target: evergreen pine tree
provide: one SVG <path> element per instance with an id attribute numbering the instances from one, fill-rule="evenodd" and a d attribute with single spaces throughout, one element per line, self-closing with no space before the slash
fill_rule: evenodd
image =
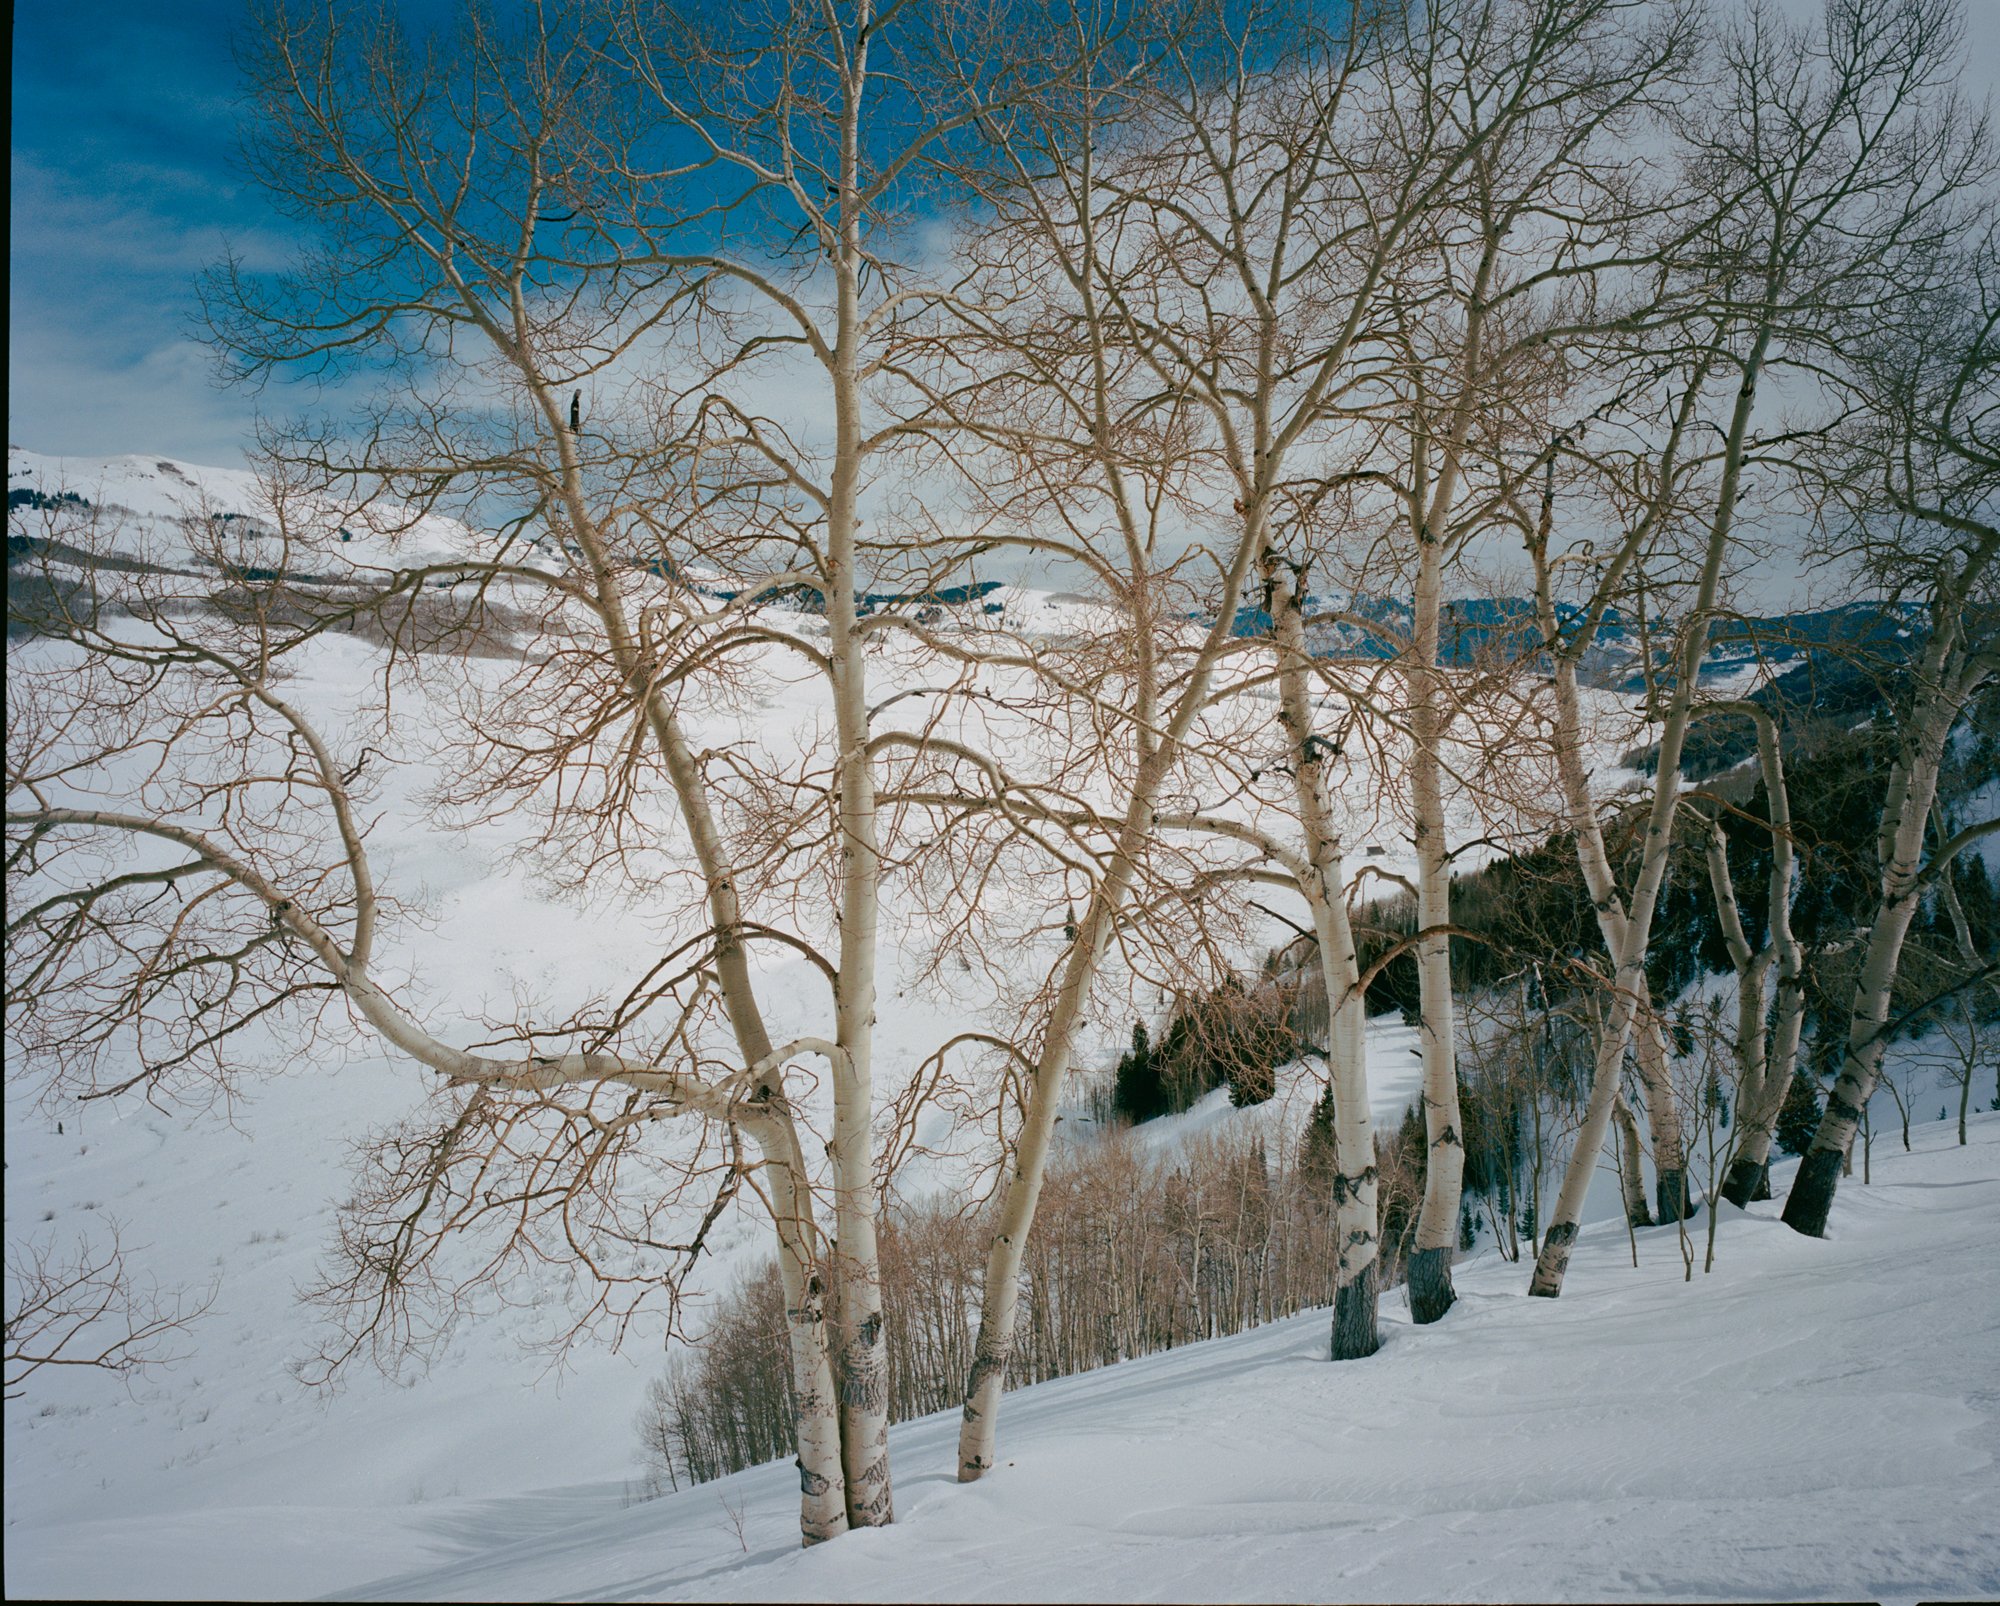
<path id="1" fill-rule="evenodd" d="M 1135 1124 L 1151 1119 L 1165 1112 L 1165 1101 L 1144 1022 L 1134 1022 L 1130 1051 L 1120 1059 L 1115 1070 L 1112 1099 L 1113 1109 Z"/>
<path id="2" fill-rule="evenodd" d="M 1780 1148 L 1791 1155 L 1803 1155 L 1809 1146 L 1821 1120 L 1821 1109 L 1816 1082 L 1808 1073 L 1800 1069 L 1795 1074 L 1776 1122 L 1774 1137 Z"/>
<path id="3" fill-rule="evenodd" d="M 1300 1143 L 1298 1166 L 1311 1197 L 1320 1200 L 1328 1199 L 1335 1172 L 1334 1104 L 1332 1087 L 1328 1085 L 1314 1105 Z"/>

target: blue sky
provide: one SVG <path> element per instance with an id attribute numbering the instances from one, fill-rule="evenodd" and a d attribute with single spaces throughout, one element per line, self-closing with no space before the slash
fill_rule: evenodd
<path id="1" fill-rule="evenodd" d="M 56 454 L 166 453 L 197 462 L 236 465 L 256 409 L 288 410 L 282 386 L 259 398 L 215 388 L 206 352 L 193 335 L 191 278 L 228 243 L 254 264 L 275 265 L 284 255 L 286 226 L 234 172 L 237 87 L 229 40 L 249 14 L 244 0 L 18 0 L 14 13 L 9 442 Z M 1991 86 L 2000 75 L 2000 0 L 1966 0 L 1975 86 Z M 447 13 L 451 0 L 402 0 L 404 13 Z"/>
<path id="2" fill-rule="evenodd" d="M 218 393 L 209 381 L 206 359 L 186 328 L 192 275 L 229 237 L 262 258 L 276 254 L 270 219 L 257 196 L 234 177 L 234 74 L 227 38 L 244 12 L 239 0 L 174 0 L 151 4 L 96 0 L 71 5 L 25 0 L 14 11 L 9 440 L 42 450 L 93 454 L 132 450 L 165 451 L 199 461 L 236 462 L 252 407 L 249 398 Z"/>
<path id="3" fill-rule="evenodd" d="M 208 358 L 190 326 L 193 275 L 228 242 L 253 261 L 274 265 L 284 257 L 284 225 L 235 171 L 237 79 L 229 41 L 248 16 L 247 0 L 18 0 L 14 14 L 9 400 L 9 442 L 61 455 L 160 452 L 203 463 L 236 464 L 259 400 L 214 386 Z M 260 405 L 284 407 L 283 392 L 273 392 Z"/>

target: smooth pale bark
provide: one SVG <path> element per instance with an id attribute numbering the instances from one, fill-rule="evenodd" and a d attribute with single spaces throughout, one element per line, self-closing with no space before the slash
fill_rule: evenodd
<path id="1" fill-rule="evenodd" d="M 1420 982 L 1420 1044 L 1427 1151 L 1426 1185 L 1406 1274 L 1413 1320 L 1424 1324 L 1441 1318 L 1455 1301 L 1450 1270 L 1457 1240 L 1465 1154 L 1456 1075 L 1454 1006 L 1449 957 L 1449 937 L 1440 929 L 1450 922 L 1449 869 L 1440 750 L 1445 722 L 1438 658 L 1443 551 L 1426 533 L 1420 537 L 1413 662 L 1407 677 L 1412 738 L 1410 787 L 1416 867 L 1417 921 L 1421 933 L 1416 956 Z"/>
<path id="2" fill-rule="evenodd" d="M 1642 1150 L 1636 1121 L 1627 1103 L 1621 1096 L 1615 1103 L 1613 1115 L 1619 1142 L 1619 1167 L 1624 1209 L 1628 1225 L 1638 1227 L 1652 1225 L 1645 1194 Z"/>
<path id="3" fill-rule="evenodd" d="M 998 1409 L 1012 1352 L 1022 1261 L 1044 1180 L 1060 1088 L 1072 1061 L 1074 1032 L 1151 836 L 1159 796 L 1180 756 L 1189 731 L 1205 703 L 1215 669 L 1232 638 L 1229 633 L 1252 566 L 1263 545 L 1263 494 L 1257 495 L 1246 512 L 1241 541 L 1225 574 L 1215 623 L 1208 631 L 1157 739 L 1144 747 L 1105 874 L 1080 915 L 1028 1084 L 1027 1106 L 983 1280 L 980 1326 L 968 1375 L 958 1447 L 958 1478 L 974 1482 L 994 1465 Z"/>
<path id="4" fill-rule="evenodd" d="M 1651 999 L 1649 986 L 1643 986 L 1632 1032 L 1633 1056 L 1644 1092 L 1655 1174 L 1655 1194 L 1659 1219 L 1664 1223 L 1686 1218 L 1693 1210 L 1688 1183 L 1685 1139 L 1679 1101 L 1672 1076 L 1671 1059 L 1661 1021 Z"/>
<path id="5" fill-rule="evenodd" d="M 1582 758 L 1581 702 L 1575 677 L 1575 646 L 1557 651 L 1555 684 L 1558 718 L 1558 767 L 1581 864 L 1614 965 L 1614 1002 L 1594 1066 L 1592 1092 L 1529 1288 L 1533 1296 L 1558 1297 L 1590 1182 L 1604 1144 L 1627 1040 L 1645 992 L 1645 963 L 1653 919 L 1666 872 L 1680 788 L 1679 768 L 1693 714 L 1699 671 L 1734 521 L 1749 426 L 1772 330 L 1762 326 L 1743 365 L 1723 456 L 1723 468 L 1697 592 L 1680 649 L 1660 742 L 1638 876 L 1628 903 L 1620 904 Z M 1545 554 L 1549 506 L 1546 500 L 1537 567 L 1538 609 L 1548 641 L 1560 642 Z M 1669 464 L 1678 441 L 1678 426 L 1666 456 Z"/>
<path id="6" fill-rule="evenodd" d="M 1234 616 L 1265 544 L 1272 499 L 1284 477 L 1286 455 L 1318 418 L 1337 373 L 1363 329 L 1380 277 L 1414 215 L 1386 219 L 1339 328 L 1323 351 L 1302 368 L 1281 336 L 1282 310 L 1272 297 L 1283 281 L 1275 258 L 1262 285 L 1239 220 L 1219 246 L 1230 272 L 1251 290 L 1256 374 L 1246 389 L 1189 354 L 1185 331 L 1151 331 L 1125 294 L 1120 248 L 1099 250 L 1093 205 L 1081 207 L 1082 258 L 1062 255 L 1066 274 L 1083 301 L 1085 330 L 1096 365 L 1091 383 L 1093 461 L 1110 485 L 1132 575 L 1143 576 L 1152 541 L 1136 531 L 1116 452 L 1108 446 L 1125 402 L 1109 389 L 1099 320 L 1108 317 L 1141 334 L 1139 344 L 1159 380 L 1173 392 L 1187 388 L 1214 421 L 1239 484 L 1237 544 L 1223 568 L 1214 622 L 1164 708 L 1149 639 L 1134 653 L 1141 675 L 1133 746 L 1138 760 L 1103 874 L 1080 917 L 1027 1082 L 1027 1107 L 984 1277 L 980 1322 L 958 1444 L 958 1478 L 973 1482 L 994 1464 L 997 1417 L 1013 1342 L 1020 1267 L 1041 1190 L 1060 1089 L 1071 1062 L 1073 1033 L 1151 838 L 1161 794 L 1208 699 L 1217 664 L 1230 645 Z M 1085 137 L 1079 155 L 1088 196 L 1095 139 Z M 1286 207 L 1279 227 L 1297 226 L 1300 209 Z M 1145 263 L 1137 276 L 1148 280 L 1156 270 Z"/>
<path id="7" fill-rule="evenodd" d="M 1306 848 L 1307 870 L 1300 887 L 1310 908 L 1329 1013 L 1327 1051 L 1333 1098 L 1334 1175 L 1332 1180 L 1337 1252 L 1330 1356 L 1335 1360 L 1363 1358 L 1379 1348 L 1378 1301 L 1379 1264 L 1377 1178 L 1365 1056 L 1365 1003 L 1355 942 L 1348 913 L 1341 838 L 1333 827 L 1326 797 L 1326 760 L 1334 751 L 1314 732 L 1300 597 L 1282 568 L 1272 567 L 1272 606 L 1280 658 L 1280 719 L 1290 741 L 1295 801 Z"/>
<path id="8" fill-rule="evenodd" d="M 801 1530 L 805 1546 L 823 1542 L 849 1530 L 837 1390 L 827 1339 L 827 1288 L 812 1224 L 809 1195 L 803 1185 L 804 1160 L 790 1111 L 781 1107 L 745 1115 L 740 1122 L 762 1152 L 764 1177 L 779 1241 L 778 1261 L 784 1295 L 788 1348 L 794 1391 L 794 1423 L 801 1490 Z"/>
<path id="9" fill-rule="evenodd" d="M 1454 998 L 1450 967 L 1449 843 L 1442 788 L 1442 745 L 1449 722 L 1439 652 L 1446 527 L 1460 489 L 1463 453 L 1480 404 L 1484 341 L 1504 225 L 1488 214 L 1481 257 L 1468 293 L 1466 327 L 1459 359 L 1458 392 L 1447 429 L 1435 445 L 1440 457 L 1434 482 L 1431 478 L 1432 441 L 1421 429 L 1415 434 L 1411 461 L 1413 525 L 1417 564 L 1407 684 L 1411 741 L 1410 800 L 1416 865 L 1422 1090 L 1427 1146 L 1426 1184 L 1406 1273 L 1411 1314 L 1418 1324 L 1439 1320 L 1455 1301 L 1450 1269 L 1458 1238 L 1465 1151 L 1456 1071 Z"/>
<path id="10" fill-rule="evenodd" d="M 1967 663 L 1960 649 L 1966 595 L 2000 543 L 1991 532 L 1969 557 L 1965 570 L 1950 577 L 1933 599 L 1931 639 L 1915 677 L 1916 704 L 1903 755 L 1894 770 L 1879 829 L 1880 897 L 1870 928 L 1854 993 L 1845 1055 L 1819 1126 L 1801 1164 L 1783 1211 L 1784 1222 L 1802 1234 L 1822 1237 L 1843 1169 L 1877 1083 L 1885 1050 L 1891 1001 L 1902 948 L 1928 882 L 1922 855 L 1945 746 L 1959 712 L 1992 671 L 1990 659 Z M 1941 844 L 1939 858 L 1947 860 L 1957 843 Z"/>
<path id="11" fill-rule="evenodd" d="M 1795 862 L 1788 794 L 1776 724 L 1765 711 L 1752 705 L 1749 711 L 1757 721 L 1760 761 L 1766 788 L 1772 858 L 1767 884 L 1768 934 L 1765 945 L 1753 952 L 1745 935 L 1727 862 L 1726 842 L 1719 831 L 1711 830 L 1707 846 L 1709 874 L 1721 926 L 1738 980 L 1736 1043 L 1737 1095 L 1732 1151 L 1720 1191 L 1723 1198 L 1739 1207 L 1768 1196 L 1769 1152 L 1776 1121 L 1793 1076 L 1801 1039 L 1804 1008 L 1802 953 L 1791 928 L 1791 906 Z M 1767 981 L 1775 964 L 1777 976 L 1774 1019 L 1767 1030 Z"/>
<path id="12" fill-rule="evenodd" d="M 1599 1035 L 1590 1094 L 1583 1123 L 1576 1140 L 1576 1155 L 1589 1155 L 1589 1164 L 1579 1164 L 1574 1155 L 1567 1169 L 1532 1271 L 1529 1294 L 1538 1297 L 1558 1297 L 1578 1233 L 1583 1202 L 1617 1102 L 1625 1047 L 1637 1001 L 1632 990 L 1621 988 L 1614 995 L 1612 1006 Z"/>
<path id="13" fill-rule="evenodd" d="M 746 1066 L 767 1068 L 745 1103 L 752 1113 L 736 1117 L 763 1155 L 785 1301 L 801 1488 L 801 1536 L 807 1547 L 837 1536 L 850 1526 L 843 1434 L 828 1332 L 829 1279 L 840 1271 L 824 1261 L 797 1130 L 739 935 L 743 920 L 735 867 L 716 823 L 704 775 L 686 739 L 673 705 L 657 690 L 653 670 L 630 624 L 616 564 L 587 502 L 572 433 L 563 427 L 557 392 L 523 358 L 522 365 L 558 449 L 564 505 L 593 580 L 593 596 L 615 663 L 643 704 L 648 728 L 663 758 L 704 884 L 715 945 L 714 962 L 726 1015 Z"/>
<path id="14" fill-rule="evenodd" d="M 862 33 L 843 72 L 841 178 L 836 285 L 836 340 L 825 362 L 832 382 L 836 436 L 827 514 L 827 609 L 837 752 L 835 811 L 839 922 L 832 1136 L 828 1148 L 832 1170 L 839 1287 L 834 1316 L 843 1465 L 849 1523 L 856 1528 L 888 1524 L 894 1515 L 888 1448 L 889 1393 L 877 1232 L 873 1140 L 872 1046 L 875 1022 L 878 901 L 880 866 L 864 643 L 856 628 L 858 488 L 864 448 L 859 362 L 863 336 L 859 278 L 866 262 L 860 237 L 860 102 L 867 73 L 867 35 Z"/>
<path id="15" fill-rule="evenodd" d="M 780 1252 L 795 1359 L 794 1395 L 816 1413 L 827 1393 L 818 1358 L 831 1348 L 837 1398 L 839 1472 L 824 1465 L 824 1425 L 817 1415 L 798 1421 L 806 1543 L 838 1531 L 814 1502 L 840 1496 L 849 1526 L 873 1526 L 894 1520 L 887 1446 L 888 1392 L 875 1212 L 872 1072 L 879 860 L 873 773 L 869 752 L 865 653 L 855 629 L 857 494 L 866 445 L 860 379 L 865 322 L 859 299 L 863 269 L 860 123 L 868 76 L 866 28 L 840 54 L 838 212 L 828 248 L 835 290 L 834 339 L 813 345 L 831 388 L 836 430 L 826 508 L 826 587 L 836 743 L 835 805 L 839 927 L 834 1040 L 825 1047 L 834 1099 L 828 1150 L 833 1186 L 834 1244 L 817 1257 L 803 1163 L 793 1131 L 785 1164 L 772 1169 L 792 1203 L 777 1210 L 800 1226 L 790 1245 L 780 1224 Z M 705 779 L 622 614 L 616 563 L 589 514 L 558 392 L 531 374 L 539 404 L 561 457 L 565 503 L 600 595 L 607 599 L 614 658 L 643 700 L 706 880 L 723 999 L 743 1053 L 755 1065 L 770 1053 L 739 936 L 742 920 L 735 875 L 709 807 Z M 524 318 L 517 303 L 514 351 L 528 350 Z"/>

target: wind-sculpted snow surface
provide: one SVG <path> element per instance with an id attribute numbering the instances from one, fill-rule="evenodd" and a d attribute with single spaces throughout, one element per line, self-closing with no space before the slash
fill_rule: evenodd
<path id="1" fill-rule="evenodd" d="M 1873 1185 L 1842 1190 L 1828 1241 L 1805 1240 L 1780 1226 L 1775 1202 L 1726 1213 L 1717 1271 L 1685 1283 L 1673 1231 L 1641 1233 L 1638 1270 L 1608 1232 L 1583 1242 L 1561 1303 L 1526 1299 L 1519 1268 L 1488 1256 L 1460 1268 L 1460 1304 L 1441 1325 L 1411 1328 L 1396 1295 L 1384 1307 L 1385 1348 L 1365 1363 L 1328 1364 L 1319 1314 L 1021 1392 L 1011 1399 L 1008 1449 L 995 1475 L 969 1488 L 950 1479 L 955 1417 L 935 1416 L 893 1430 L 904 1490 L 898 1524 L 802 1553 L 797 1547 L 795 1472 L 784 1462 L 642 1504 L 616 1479 L 471 1499 L 412 1501 L 420 1432 L 348 1448 L 357 1467 L 373 1459 L 378 1507 L 282 1506 L 290 1450 L 272 1445 L 262 1496 L 238 1478 L 238 1505 L 162 1502 L 8 1527 L 9 1595 L 311 1594 L 344 1585 L 353 1599 L 1170 1599 L 1758 1599 L 1974 1597 L 2000 1591 L 2000 1266 L 1991 1249 L 2000 1209 L 2000 1116 L 1985 1114 L 1960 1149 L 1947 1122 L 1917 1127 L 1914 1154 L 1877 1151 Z M 591 1371 L 542 1423 L 564 1469 L 583 1460 L 559 1416 L 603 1421 L 610 1378 Z M 533 1465 L 532 1429 L 510 1409 L 494 1457 L 518 1473 Z M 623 1447 L 613 1436 L 600 1445 L 606 1475 L 620 1467 Z M 25 1468 L 10 1461 L 10 1506 Z"/>

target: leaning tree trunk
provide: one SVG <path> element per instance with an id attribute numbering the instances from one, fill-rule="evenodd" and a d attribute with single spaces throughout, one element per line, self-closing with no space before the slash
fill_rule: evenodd
<path id="1" fill-rule="evenodd" d="M 1723 468 L 1695 600 L 1680 647 L 1660 743 L 1638 875 L 1629 901 L 1621 910 L 1582 760 L 1582 726 L 1573 650 L 1557 650 L 1558 766 L 1583 871 L 1599 914 L 1600 927 L 1615 964 L 1615 999 L 1610 1022 L 1600 1045 L 1585 1123 L 1570 1161 L 1529 1292 L 1543 1297 L 1558 1297 L 1588 1189 L 1605 1136 L 1627 1039 L 1645 992 L 1645 961 L 1658 897 L 1665 878 L 1679 796 L 1679 768 L 1693 714 L 1699 673 L 1731 534 L 1757 383 L 1771 338 L 1770 324 L 1762 326 L 1743 365 L 1723 457 Z M 1545 495 L 1541 557 L 1537 564 L 1537 604 L 1547 640 L 1560 643 L 1545 553 L 1551 503 Z"/>
<path id="2" fill-rule="evenodd" d="M 829 1349 L 827 1313 L 831 1269 L 823 1257 L 801 1145 L 784 1086 L 781 1065 L 774 1065 L 743 1105 L 737 1120 L 761 1152 L 785 1298 L 797 1462 L 800 1474 L 802 1543 L 811 1547 L 849 1529 L 839 1396 Z M 746 1066 L 769 1064 L 772 1048 L 739 934 L 742 921 L 736 872 L 713 815 L 707 784 L 670 701 L 659 693 L 657 675 L 640 651 L 605 538 L 589 512 L 572 436 L 562 428 L 553 395 L 537 374 L 528 374 L 559 452 L 563 498 L 594 580 L 593 604 L 609 638 L 613 661 L 632 685 L 662 758 L 704 880 L 715 943 L 714 961 L 726 1015 Z"/>
<path id="3" fill-rule="evenodd" d="M 979 1331 L 967 1380 L 958 1448 L 958 1480 L 975 1482 L 994 1466 L 998 1411 L 1013 1345 L 1021 1265 L 1043 1185 L 1060 1091 L 1072 1059 L 1074 1032 L 1151 837 L 1159 797 L 1180 756 L 1189 731 L 1205 704 L 1217 665 L 1232 639 L 1230 630 L 1238 603 L 1262 546 L 1263 493 L 1256 495 L 1246 515 L 1242 540 L 1226 572 L 1217 614 L 1157 736 L 1142 728 L 1139 734 L 1142 755 L 1103 880 L 1093 892 L 1079 920 L 1028 1082 L 1027 1105 L 984 1274 Z"/>
<path id="4" fill-rule="evenodd" d="M 989 1252 L 982 1291 L 979 1329 L 966 1384 L 959 1444 L 959 1481 L 974 1482 L 994 1465 L 998 1409 L 1014 1347 L 1021 1267 L 1043 1184 L 1056 1118 L 1057 1096 L 1071 1060 L 1071 1040 L 1112 926 L 1112 912 L 1121 907 L 1135 871 L 1138 840 L 1120 853 L 1084 913 L 1029 1081 L 1027 1113 L 1014 1147 L 1013 1164 Z M 1136 839 L 1143 827 L 1126 832 Z"/>
<path id="5" fill-rule="evenodd" d="M 1581 1211 L 1619 1099 L 1619 1080 L 1636 1002 L 1634 989 L 1622 985 L 1615 990 L 1612 1008 L 1600 1034 L 1585 1118 L 1537 1256 L 1529 1288 L 1530 1296 L 1558 1297 L 1581 1222 Z"/>
<path id="6" fill-rule="evenodd" d="M 1823 1236 L 1843 1168 L 1875 1087 L 1886 1047 L 1890 1006 L 1903 944 L 1920 904 L 1927 878 L 1921 862 L 1945 744 L 1961 709 L 1991 671 L 1984 660 L 1967 664 L 1959 650 L 1965 589 L 1942 588 L 1933 605 L 1933 635 L 1915 679 L 1917 691 L 1910 736 L 1893 772 L 1878 834 L 1881 893 L 1857 979 L 1843 1064 L 1784 1206 L 1783 1220 L 1802 1235 Z M 1992 555 L 1997 541 L 1990 536 L 1968 564 L 1966 585 Z M 1941 844 L 1933 867 L 1948 861 L 1958 842 Z"/>
<path id="7" fill-rule="evenodd" d="M 1327 1049 L 1333 1097 L 1334 1175 L 1333 1180 L 1336 1256 L 1331 1355 L 1334 1360 L 1363 1358 L 1379 1348 L 1378 1311 L 1379 1226 L 1373 1129 L 1369 1107 L 1365 1053 L 1365 999 L 1347 905 L 1340 839 L 1333 828 L 1326 799 L 1325 763 L 1330 747 L 1313 730 L 1301 602 L 1297 589 L 1273 566 L 1273 602 L 1280 659 L 1281 720 L 1290 743 L 1295 798 L 1308 855 L 1301 887 L 1311 911 L 1329 1012 Z"/>

